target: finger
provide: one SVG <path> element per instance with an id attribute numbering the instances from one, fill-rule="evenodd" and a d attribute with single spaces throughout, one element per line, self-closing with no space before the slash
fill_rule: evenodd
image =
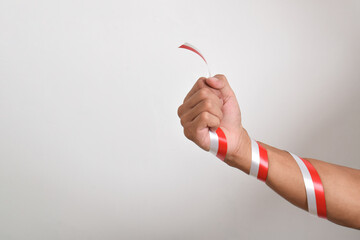
<path id="1" fill-rule="evenodd" d="M 184 133 L 187 138 L 194 142 L 202 148 L 207 151 L 209 150 L 210 146 L 209 132 L 209 128 L 217 129 L 220 125 L 220 119 L 214 115 L 208 112 L 203 112 L 195 118 L 192 122 L 188 123 L 188 125 L 184 127 Z"/>
<path id="2" fill-rule="evenodd" d="M 212 88 L 220 91 L 221 94 L 223 99 L 225 99 L 233 94 L 233 92 L 225 76 L 220 74 L 213 76 L 207 79 L 206 80 L 206 84 Z"/>
<path id="3" fill-rule="evenodd" d="M 203 112 L 197 116 L 193 121 L 193 126 L 194 126 L 196 131 L 199 131 L 205 128 L 218 128 L 220 125 L 220 119 L 216 116 L 208 112 Z"/>
<path id="4" fill-rule="evenodd" d="M 203 112 L 208 112 L 214 115 L 220 119 L 220 121 L 223 117 L 223 114 L 221 110 L 222 106 L 222 105 L 219 101 L 215 101 L 215 102 L 208 99 L 205 99 L 184 114 L 181 118 L 181 123 L 184 127 L 187 123 L 192 121 L 199 115 Z"/>
<path id="5" fill-rule="evenodd" d="M 199 90 L 194 94 L 184 103 L 179 107 L 178 111 L 178 115 L 180 118 L 194 107 L 201 102 L 205 100 L 213 102 L 213 105 L 217 105 L 222 106 L 222 100 L 212 92 L 209 88 L 210 87 L 206 87 Z"/>
<path id="6" fill-rule="evenodd" d="M 202 78 L 199 78 L 192 88 L 186 96 L 183 102 L 187 101 L 188 97 L 189 98 L 200 89 L 204 87 L 205 86 L 207 85 L 205 84 L 206 78 L 204 77 L 200 77 Z"/>

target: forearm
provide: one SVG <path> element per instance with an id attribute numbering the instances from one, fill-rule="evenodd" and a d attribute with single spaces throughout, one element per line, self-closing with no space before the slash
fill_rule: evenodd
<path id="1" fill-rule="evenodd" d="M 262 180 L 276 192 L 295 205 L 321 217 L 325 217 L 331 221 L 346 226 L 360 229 L 360 170 L 343 167 L 313 159 L 301 159 L 287 152 L 262 143 L 257 143 L 251 140 L 241 122 L 241 112 L 234 94 L 225 76 L 220 75 L 209 78 L 200 78 L 186 96 L 183 103 L 178 110 L 185 136 L 191 140 L 204 150 L 219 154 L 221 149 L 221 159 L 231 166 L 238 168 L 248 174 L 251 168 L 251 174 Z M 215 130 L 221 128 L 221 136 L 210 135 L 208 130 Z M 255 158 L 251 158 L 253 150 Z M 223 141 L 225 135 L 227 141 Z M 304 179 L 307 181 L 305 186 Z"/>
<path id="2" fill-rule="evenodd" d="M 331 221 L 341 225 L 360 229 L 360 170 L 358 170 L 328 163 L 314 159 L 307 159 L 311 162 L 318 172 L 321 178 L 324 187 L 327 209 L 327 218 Z"/>
<path id="3" fill-rule="evenodd" d="M 360 229 L 360 171 L 353 169 L 336 165 L 313 159 L 307 159 L 316 169 L 320 177 L 323 184 L 325 194 L 327 214 L 327 219 L 341 225 Z M 291 155 L 286 151 L 275 148 L 263 143 L 259 143 L 267 150 L 268 156 L 268 173 L 266 181 L 267 185 L 280 195 L 293 204 L 305 210 L 308 208 L 304 181 L 299 167 Z M 228 157 L 229 164 L 249 174 L 251 163 L 251 144 L 250 139 L 246 131 L 244 131 L 238 153 Z"/>

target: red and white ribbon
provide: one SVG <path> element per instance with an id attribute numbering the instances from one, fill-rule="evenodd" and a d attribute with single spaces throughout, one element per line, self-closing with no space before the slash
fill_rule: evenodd
<path id="1" fill-rule="evenodd" d="M 209 131 L 210 141 L 210 152 L 214 154 L 219 158 L 224 161 L 227 151 L 227 142 L 226 137 L 224 133 L 221 128 L 218 128 L 215 132 Z M 206 60 L 199 50 L 192 45 L 188 43 L 185 43 L 178 48 L 181 48 L 186 49 L 191 51 L 195 53 L 201 57 L 204 61 L 206 64 L 208 69 L 209 77 L 211 76 L 211 73 L 208 65 Z"/>
<path id="2" fill-rule="evenodd" d="M 267 150 L 256 141 L 252 139 L 251 138 L 252 158 L 251 166 L 250 170 L 250 174 L 260 180 L 265 182 L 267 177 L 268 171 L 268 159 Z"/>
<path id="3" fill-rule="evenodd" d="M 220 159 L 224 161 L 227 151 L 227 142 L 226 137 L 224 133 L 221 128 L 217 128 L 216 132 L 209 131 L 210 139 L 210 152 L 217 156 Z"/>
<path id="4" fill-rule="evenodd" d="M 323 186 L 319 175 L 316 170 L 310 162 L 305 159 L 300 158 L 294 154 L 290 153 L 295 160 L 299 167 L 301 171 L 304 180 L 306 191 L 308 207 L 308 211 L 312 214 L 316 215 L 323 218 L 327 218 L 326 207 L 325 196 Z"/>
<path id="5" fill-rule="evenodd" d="M 189 43 L 185 43 L 183 44 L 178 48 L 181 48 L 189 50 L 195 53 L 201 57 L 204 61 L 206 63 L 208 70 L 208 72 L 209 76 L 207 77 L 211 77 L 211 74 L 210 69 L 207 62 L 205 58 L 200 52 L 197 48 Z"/>

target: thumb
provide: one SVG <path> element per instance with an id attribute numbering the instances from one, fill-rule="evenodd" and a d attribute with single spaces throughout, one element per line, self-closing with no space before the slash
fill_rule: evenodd
<path id="1" fill-rule="evenodd" d="M 219 74 L 212 77 L 206 79 L 206 84 L 210 87 L 214 89 L 219 90 L 223 98 L 225 99 L 232 95 L 233 93 L 233 92 L 225 76 L 220 74 Z"/>

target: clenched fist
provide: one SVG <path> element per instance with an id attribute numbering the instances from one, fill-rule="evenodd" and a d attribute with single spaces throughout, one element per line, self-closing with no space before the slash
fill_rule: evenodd
<path id="1" fill-rule="evenodd" d="M 209 130 L 215 131 L 219 126 L 224 132 L 227 139 L 228 148 L 225 160 L 226 163 L 232 166 L 242 168 L 241 166 L 245 164 L 241 162 L 249 153 L 250 140 L 247 133 L 241 123 L 241 112 L 236 97 L 224 75 L 218 75 L 208 78 L 200 78 L 195 84 L 185 98 L 182 105 L 178 109 L 178 115 L 181 119 L 181 123 L 184 129 L 184 133 L 186 137 L 195 143 L 204 150 L 209 151 L 210 147 L 210 141 Z"/>

